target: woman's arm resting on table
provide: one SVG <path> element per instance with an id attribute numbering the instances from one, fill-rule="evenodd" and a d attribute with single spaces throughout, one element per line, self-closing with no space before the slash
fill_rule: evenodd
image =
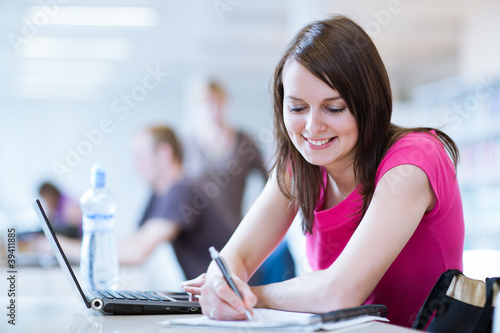
<path id="1" fill-rule="evenodd" d="M 285 310 L 309 312 L 326 312 L 362 304 L 370 294 L 413 234 L 425 212 L 432 210 L 436 199 L 426 175 L 420 168 L 410 165 L 403 165 L 390 169 L 379 182 L 368 210 L 351 239 L 339 257 L 328 269 L 317 271 L 284 282 L 251 288 L 258 299 L 257 307 L 269 307 Z"/>

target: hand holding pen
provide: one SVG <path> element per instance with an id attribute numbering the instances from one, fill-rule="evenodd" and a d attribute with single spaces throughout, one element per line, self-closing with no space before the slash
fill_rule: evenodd
<path id="1" fill-rule="evenodd" d="M 208 248 L 212 258 L 215 262 L 219 268 L 224 278 L 231 289 L 241 300 L 245 300 L 244 299 L 240 291 L 238 290 L 229 270 L 229 267 L 225 263 L 223 259 L 215 249 L 212 245 L 212 247 Z M 247 309 L 245 309 L 245 314 L 248 320 L 252 320 L 252 316 L 251 312 Z M 209 317 L 214 319 L 215 315 L 215 306 L 210 311 Z M 213 288 L 215 291 L 217 284 Z M 223 282 L 218 282 L 221 283 Z"/>

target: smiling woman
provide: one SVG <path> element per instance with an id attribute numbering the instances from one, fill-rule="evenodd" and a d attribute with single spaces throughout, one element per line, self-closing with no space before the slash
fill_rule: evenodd
<path id="1" fill-rule="evenodd" d="M 299 92 L 319 104 L 315 105 L 316 110 L 320 107 L 328 111 L 314 115 L 314 110 L 310 111 L 308 127 L 313 131 L 317 131 L 314 127 L 324 124 L 328 113 L 339 113 L 340 109 L 346 108 L 348 112 L 342 112 L 338 115 L 328 117 L 331 130 L 336 127 L 344 130 L 356 124 L 356 129 L 351 129 L 349 141 L 355 145 L 350 151 L 351 155 L 345 158 L 343 170 L 352 165 L 351 176 L 345 174 L 333 176 L 331 168 L 329 172 L 335 179 L 336 186 L 342 194 L 361 183 L 360 190 L 363 195 L 363 205 L 361 209 L 361 217 L 366 212 L 375 188 L 375 175 L 383 155 L 392 144 L 399 138 L 410 132 L 429 132 L 430 128 L 421 128 L 407 129 L 391 124 L 392 104 L 391 87 L 385 67 L 375 46 L 370 38 L 358 25 L 346 18 L 338 17 L 334 22 L 319 21 L 301 30 L 277 66 L 274 78 L 274 118 L 277 142 L 277 158 L 276 166 L 278 183 L 283 193 L 294 199 L 301 209 L 304 219 L 304 229 L 310 232 L 320 184 L 320 169 L 311 165 L 328 166 L 324 163 L 311 163 L 297 146 L 298 141 L 290 133 L 292 123 L 286 123 L 291 117 L 288 111 L 293 111 L 287 103 L 290 98 L 297 100 L 298 96 L 294 96 Z M 453 141 L 444 133 L 437 131 L 437 135 L 442 139 L 456 166 L 458 160 L 458 151 Z M 291 168 L 297 170 L 292 173 L 295 180 L 290 193 L 284 186 L 286 174 L 285 170 Z M 338 135 L 342 149 L 347 148 L 348 135 Z M 302 136 L 307 139 L 329 139 L 334 138 L 315 137 L 310 133 Z M 288 149 L 293 142 L 297 150 Z M 336 154 L 348 154 L 337 150 Z M 352 121 L 351 125 L 346 124 L 348 119 Z"/>
<path id="2" fill-rule="evenodd" d="M 454 143 L 444 132 L 429 128 L 402 128 L 391 123 L 392 101 L 390 85 L 384 65 L 371 39 L 357 24 L 342 15 L 311 23 L 299 32 L 277 65 L 274 76 L 274 123 L 276 139 L 276 160 L 271 178 L 263 192 L 221 253 L 236 276 L 235 281 L 243 296 L 243 302 L 227 286 L 213 264 L 209 267 L 207 275 L 185 283 L 185 291 L 203 294 L 200 300 L 204 313 L 216 319 L 244 319 L 246 310 L 255 306 L 306 312 L 324 312 L 365 304 L 385 304 L 388 308 L 388 318 L 395 324 L 409 327 L 440 274 L 449 269 L 462 269 L 464 226 L 461 198 L 455 170 L 458 159 L 458 152 Z M 308 259 L 313 271 L 306 276 L 274 284 L 251 288 L 245 283 L 283 237 L 299 210 L 301 214 Z"/>
<path id="3" fill-rule="evenodd" d="M 295 147 L 309 164 L 322 165 L 328 169 L 333 168 L 341 163 L 347 163 L 344 168 L 350 164 L 355 155 L 355 146 L 358 139 L 358 130 L 355 118 L 347 107 L 346 103 L 338 93 L 315 76 L 297 61 L 291 60 L 286 63 L 283 77 L 285 106 L 283 111 L 284 123 L 288 131 L 289 136 Z M 351 183 L 350 189 L 355 186 Z"/>

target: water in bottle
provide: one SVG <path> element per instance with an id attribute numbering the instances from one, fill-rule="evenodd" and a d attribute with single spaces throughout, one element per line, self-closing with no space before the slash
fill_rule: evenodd
<path id="1" fill-rule="evenodd" d="M 82 278 L 83 286 L 91 290 L 102 289 L 116 289 L 118 285 L 118 274 L 119 268 L 113 232 L 114 222 L 114 216 L 116 208 L 116 201 L 113 195 L 106 187 L 106 174 L 101 166 L 93 165 L 91 173 L 91 185 L 93 186 L 82 195 L 80 201 L 83 217 L 82 223 L 83 229 L 83 236 L 80 261 L 80 271 Z"/>

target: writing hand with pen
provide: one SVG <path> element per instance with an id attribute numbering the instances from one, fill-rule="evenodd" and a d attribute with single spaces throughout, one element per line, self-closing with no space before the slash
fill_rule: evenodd
<path id="1" fill-rule="evenodd" d="M 181 285 L 185 291 L 194 295 L 201 295 L 199 299 L 203 314 L 212 319 L 223 320 L 251 320 L 253 314 L 251 310 L 257 303 L 257 298 L 248 285 L 235 275 L 231 275 L 227 266 L 218 254 L 216 250 L 211 247 L 210 252 L 214 260 L 211 265 L 207 274 L 203 274 L 193 280 L 185 281 Z M 213 267 L 214 263 L 218 267 Z"/>

